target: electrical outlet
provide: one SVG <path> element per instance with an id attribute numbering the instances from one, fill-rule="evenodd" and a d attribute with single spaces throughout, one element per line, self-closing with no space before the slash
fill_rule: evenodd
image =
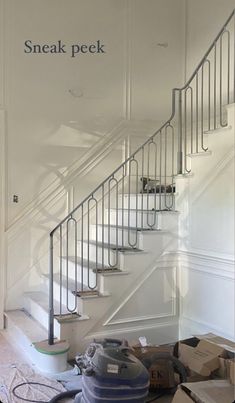
<path id="1" fill-rule="evenodd" d="M 13 195 L 13 201 L 14 203 L 18 203 L 19 201 L 19 199 L 18 195 Z"/>

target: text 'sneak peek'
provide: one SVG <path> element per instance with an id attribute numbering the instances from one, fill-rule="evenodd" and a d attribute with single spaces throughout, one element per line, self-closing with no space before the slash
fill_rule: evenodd
<path id="1" fill-rule="evenodd" d="M 68 53 L 67 49 L 67 45 L 63 43 L 60 39 L 56 43 L 50 44 L 35 44 L 30 40 L 26 40 L 24 43 L 24 53 L 29 54 L 64 54 Z M 69 46 L 69 52 L 72 58 L 81 54 L 88 54 L 86 53 L 95 54 L 99 54 L 106 53 L 104 49 L 105 45 L 100 43 L 102 42 L 98 39 L 95 43 L 83 44 L 73 44 Z"/>

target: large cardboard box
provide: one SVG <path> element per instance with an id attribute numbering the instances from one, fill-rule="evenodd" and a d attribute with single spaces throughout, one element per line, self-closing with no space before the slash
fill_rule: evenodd
<path id="1" fill-rule="evenodd" d="M 195 337 L 179 342 L 178 349 L 178 356 L 184 365 L 192 371 L 204 377 L 209 377 L 212 373 L 221 378 L 225 378 L 228 377 L 226 360 L 234 356 L 235 348 L 235 343 L 221 337 L 215 335 L 211 333 L 210 334 Z"/>
<path id="2" fill-rule="evenodd" d="M 235 399 L 235 390 L 234 386 L 230 384 L 229 380 L 211 380 L 207 381 L 192 383 L 185 383 L 180 385 L 173 399 L 172 403 L 226 403 L 233 403 Z"/>
<path id="3" fill-rule="evenodd" d="M 174 376 L 174 372 L 173 367 L 171 362 L 163 359 L 155 360 L 149 368 L 150 380 L 150 389 L 168 388 L 172 388 L 177 384 Z M 139 346 L 133 346 L 132 348 L 135 356 L 141 361 L 146 361 L 151 360 L 154 354 L 163 352 L 172 355 L 172 347 L 166 346 L 147 346 L 143 347 Z"/>

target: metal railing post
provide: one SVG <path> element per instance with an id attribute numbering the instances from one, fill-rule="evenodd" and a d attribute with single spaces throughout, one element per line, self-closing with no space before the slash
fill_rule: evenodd
<path id="1" fill-rule="evenodd" d="M 179 94 L 179 120 L 178 139 L 178 146 L 177 165 L 177 174 L 183 174 L 183 136 L 182 117 L 182 92 L 180 89 Z"/>
<path id="2" fill-rule="evenodd" d="M 50 251 L 49 270 L 49 317 L 48 336 L 48 344 L 53 346 L 54 342 L 54 304 L 53 287 L 54 283 L 53 278 L 53 234 L 50 234 Z"/>

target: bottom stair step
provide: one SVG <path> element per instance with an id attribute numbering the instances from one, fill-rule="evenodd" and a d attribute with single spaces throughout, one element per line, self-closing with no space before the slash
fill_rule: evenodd
<path id="1" fill-rule="evenodd" d="M 48 346 L 48 338 L 47 331 L 42 327 L 40 323 L 33 318 L 28 313 L 21 309 L 17 309 L 19 310 L 5 311 L 6 331 L 8 339 L 18 348 L 25 358 L 30 362 L 37 367 L 40 372 L 53 374 L 67 370 L 67 352 L 69 348 L 69 344 L 65 341 L 55 339 L 53 346 Z M 45 351 L 55 351 L 56 350 L 57 354 L 49 354 Z M 41 345 L 45 347 L 44 351 L 39 349 Z M 65 350 L 61 350 L 61 348 L 65 348 Z"/>
<path id="2" fill-rule="evenodd" d="M 21 309 L 22 310 L 17 310 L 5 311 L 6 323 L 6 327 L 9 331 L 12 330 L 15 332 L 20 334 L 20 339 L 27 339 L 31 344 L 35 342 L 47 339 L 47 332 L 45 328 L 29 314 L 25 310 Z"/>
<path id="3" fill-rule="evenodd" d="M 45 293 L 37 291 L 33 292 L 26 292 L 24 295 L 24 305 L 25 311 L 29 313 L 35 320 L 40 320 L 41 325 L 46 329 L 48 328 L 48 314 L 49 310 L 48 305 L 48 295 Z M 70 313 L 65 306 L 62 306 L 61 315 L 60 312 L 60 305 L 58 301 L 54 301 L 54 311 L 55 315 L 54 316 L 56 320 L 54 324 L 55 334 L 60 339 L 61 329 L 61 324 L 69 322 L 84 320 L 90 319 L 87 316 L 76 313 Z"/>

